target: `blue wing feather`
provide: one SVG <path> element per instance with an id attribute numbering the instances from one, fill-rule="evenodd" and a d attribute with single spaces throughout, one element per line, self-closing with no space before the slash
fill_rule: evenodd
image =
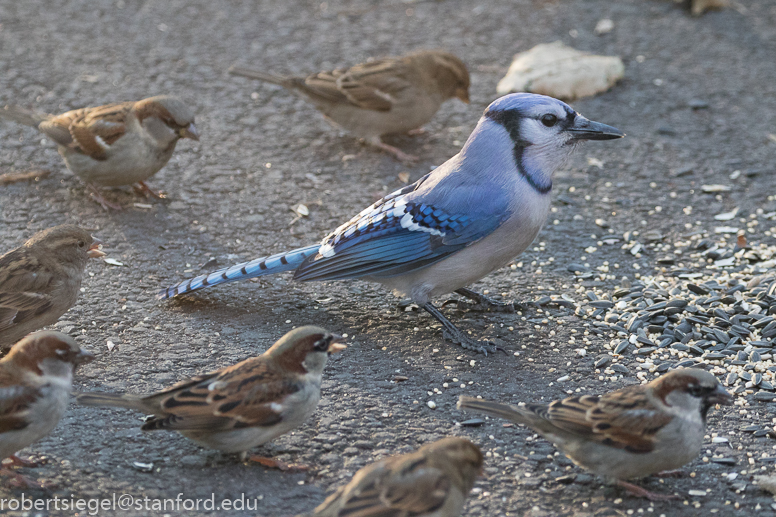
<path id="1" fill-rule="evenodd" d="M 430 265 L 447 257 L 496 229 L 506 217 L 506 213 L 488 217 L 473 217 L 468 209 L 459 213 L 436 205 L 455 206 L 455 203 L 435 203 L 426 201 L 422 195 L 415 195 L 429 174 L 416 183 L 393 193 L 368 208 L 327 236 L 322 242 L 318 253 L 307 258 L 295 272 L 294 278 L 301 281 L 342 279 L 365 277 L 383 278 L 402 274 Z"/>

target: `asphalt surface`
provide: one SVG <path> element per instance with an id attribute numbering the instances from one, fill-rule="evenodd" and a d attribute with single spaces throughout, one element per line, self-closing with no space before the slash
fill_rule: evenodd
<path id="1" fill-rule="evenodd" d="M 464 512 L 469 516 L 774 515 L 773 498 L 752 484 L 752 475 L 773 472 L 774 441 L 739 431 L 752 424 L 771 427 L 773 404 L 756 403 L 712 412 L 706 456 L 733 457 L 733 466 L 697 459 L 686 467 L 685 478 L 642 481 L 648 489 L 681 495 L 677 501 L 651 503 L 631 497 L 585 473 L 526 430 L 491 421 L 470 429 L 455 424 L 471 417 L 454 410 L 459 393 L 510 401 L 551 401 L 577 389 L 596 393 L 639 382 L 634 374 L 602 380 L 592 364 L 610 338 L 585 334 L 588 322 L 559 306 L 533 307 L 520 314 L 493 314 L 448 305 L 443 312 L 476 335 L 496 338 L 509 353 L 482 357 L 443 341 L 435 320 L 375 285 L 359 282 L 296 284 L 286 275 L 216 288 L 178 302 L 162 303 L 153 298 L 158 287 L 198 273 L 212 257 L 220 266 L 314 242 L 385 193 L 401 186 L 402 171 L 413 181 L 457 152 L 489 102 L 514 53 L 557 39 L 580 49 L 624 58 L 626 79 L 605 94 L 572 103 L 582 114 L 626 131 L 626 140 L 587 144 L 555 178 L 555 211 L 532 248 L 508 267 L 472 286 L 510 300 L 527 301 L 564 294 L 581 302 L 588 287 L 613 287 L 654 270 L 657 253 L 647 251 L 637 260 L 622 246 L 595 246 L 601 236 L 657 230 L 667 244 L 690 232 L 714 232 L 714 215 L 738 205 L 741 216 L 776 210 L 776 92 L 776 3 L 764 0 L 739 0 L 735 8 L 694 18 L 674 2 L 654 0 L 527 0 L 390 2 L 310 2 L 306 1 L 0 1 L 0 105 L 11 103 L 53 112 L 171 92 L 194 105 L 201 142 L 181 141 L 172 160 L 150 183 L 169 194 L 163 202 L 138 198 L 128 189 L 108 193 L 127 209 L 106 214 L 66 170 L 53 145 L 31 129 L 0 123 L 0 173 L 33 170 L 51 171 L 47 178 L 0 187 L 0 250 L 12 249 L 38 230 L 67 221 L 92 229 L 106 244 L 106 252 L 124 266 L 90 263 L 79 302 L 58 324 L 98 356 L 77 375 L 76 389 L 150 391 L 259 353 L 293 326 L 313 323 L 350 336 L 350 348 L 327 367 L 319 410 L 304 426 L 256 451 L 309 467 L 307 472 L 279 472 L 199 448 L 175 433 L 140 433 L 141 416 L 128 411 L 73 407 L 51 435 L 22 452 L 48 463 L 23 473 L 57 485 L 48 491 L 25 491 L 27 498 L 111 498 L 126 493 L 135 499 L 128 515 L 230 515 L 224 511 L 144 509 L 155 498 L 241 499 L 259 509 L 234 510 L 235 515 L 284 516 L 311 509 L 363 465 L 450 434 L 469 436 L 487 453 L 485 476 L 479 479 Z M 281 73 L 309 73 L 421 48 L 444 48 L 462 57 L 472 73 L 471 105 L 447 102 L 420 137 L 398 136 L 387 141 L 423 159 L 407 167 L 331 128 L 309 105 L 276 87 L 229 76 L 225 69 L 235 63 Z M 566 267 L 581 260 L 611 273 L 580 282 Z M 775 243 L 765 219 L 748 234 L 749 242 Z M 615 21 L 613 32 L 599 37 L 592 30 L 602 17 Z M 701 184 L 727 184 L 732 190 L 718 194 L 702 193 Z M 21 497 L 21 490 L 0 487 L 0 498 Z M 297 220 L 292 207 L 307 205 L 310 215 Z M 712 432 L 729 438 L 729 443 L 711 443 Z M 708 490 L 706 496 L 689 496 L 689 490 Z M 612 231 L 597 226 L 595 219 L 605 219 Z"/>

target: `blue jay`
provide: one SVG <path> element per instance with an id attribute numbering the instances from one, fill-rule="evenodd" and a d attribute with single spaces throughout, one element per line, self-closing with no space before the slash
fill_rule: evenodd
<path id="1" fill-rule="evenodd" d="M 586 119 L 563 102 L 547 96 L 519 93 L 501 97 L 489 105 L 460 152 L 416 182 L 392 193 L 369 207 L 325 237 L 321 243 L 239 264 L 187 280 L 162 290 L 158 297 L 168 298 L 219 284 L 293 270 L 295 279 L 300 281 L 349 279 L 358 278 L 378 282 L 411 299 L 442 323 L 447 337 L 465 348 L 487 353 L 490 343 L 474 340 L 459 329 L 430 302 L 434 297 L 453 292 L 480 302 L 488 299 L 464 287 L 506 265 L 527 248 L 539 232 L 549 213 L 553 175 L 582 140 L 609 140 L 623 137 L 624 133 L 613 127 Z"/>

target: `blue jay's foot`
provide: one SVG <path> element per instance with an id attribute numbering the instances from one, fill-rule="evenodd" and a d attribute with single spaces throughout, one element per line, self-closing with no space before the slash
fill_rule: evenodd
<path id="1" fill-rule="evenodd" d="M 499 312 L 514 313 L 516 309 L 516 304 L 514 302 L 506 303 L 496 301 L 490 298 L 485 295 L 466 288 L 460 288 L 454 292 L 475 302 L 473 309 L 477 310 Z M 519 304 L 518 308 L 522 308 Z"/>
<path id="2" fill-rule="evenodd" d="M 421 307 L 428 312 L 443 325 L 443 333 L 444 337 L 468 350 L 472 350 L 485 355 L 499 351 L 506 353 L 504 349 L 488 341 L 480 341 L 472 338 L 458 328 L 448 319 L 433 305 L 429 302 Z"/>

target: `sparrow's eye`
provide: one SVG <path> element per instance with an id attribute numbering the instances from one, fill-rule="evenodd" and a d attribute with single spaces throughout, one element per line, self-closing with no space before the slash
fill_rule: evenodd
<path id="1" fill-rule="evenodd" d="M 705 388 L 701 386 L 695 385 L 690 385 L 687 389 L 688 392 L 691 396 L 700 398 L 707 394 L 708 390 Z"/>
<path id="2" fill-rule="evenodd" d="M 314 349 L 318 351 L 325 352 L 327 351 L 331 343 L 332 337 L 330 336 L 325 336 L 319 340 L 314 343 Z"/>
<path id="3" fill-rule="evenodd" d="M 547 127 L 553 127 L 558 121 L 558 119 L 556 115 L 552 114 L 546 114 L 541 117 L 541 122 Z"/>
<path id="4" fill-rule="evenodd" d="M 78 247 L 80 248 L 84 248 L 86 245 L 85 241 L 81 240 L 80 239 L 77 243 Z"/>

